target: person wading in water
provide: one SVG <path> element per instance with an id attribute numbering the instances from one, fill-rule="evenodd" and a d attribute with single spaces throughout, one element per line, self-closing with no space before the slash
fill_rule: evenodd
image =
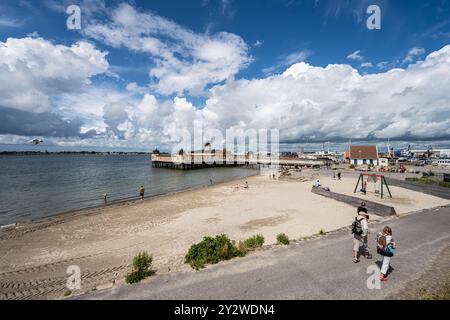
<path id="1" fill-rule="evenodd" d="M 144 198 L 145 189 L 144 186 L 141 185 L 140 190 L 139 188 L 139 193 L 142 201 Z"/>

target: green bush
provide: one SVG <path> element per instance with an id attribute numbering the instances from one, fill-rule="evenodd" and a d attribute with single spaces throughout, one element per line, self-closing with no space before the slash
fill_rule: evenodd
<path id="1" fill-rule="evenodd" d="M 132 271 L 125 276 L 126 283 L 130 284 L 139 282 L 145 278 L 153 274 L 155 272 L 151 269 L 152 261 L 152 256 L 145 252 L 142 252 L 133 258 L 133 267 Z"/>
<path id="2" fill-rule="evenodd" d="M 286 234 L 282 233 L 281 233 L 277 235 L 277 243 L 280 244 L 289 245 L 290 242 L 288 236 Z"/>
<path id="3" fill-rule="evenodd" d="M 353 164 L 351 164 L 350 167 L 350 169 L 355 169 L 355 165 Z"/>
<path id="4" fill-rule="evenodd" d="M 204 267 L 207 264 L 215 264 L 223 260 L 227 260 L 239 256 L 244 256 L 245 252 L 240 250 L 235 246 L 235 242 L 230 240 L 225 234 L 221 234 L 216 236 L 215 238 L 211 237 L 204 237 L 200 243 L 192 245 L 189 250 L 185 257 L 185 263 L 189 263 L 191 267 L 197 270 Z"/>
<path id="5" fill-rule="evenodd" d="M 244 244 L 246 248 L 248 248 L 252 249 L 257 248 L 263 246 L 264 242 L 264 238 L 261 234 L 257 234 L 245 240 L 244 240 L 243 244 Z"/>
<path id="6" fill-rule="evenodd" d="M 323 229 L 322 228 L 319 232 L 319 235 L 326 235 L 326 231 Z"/>

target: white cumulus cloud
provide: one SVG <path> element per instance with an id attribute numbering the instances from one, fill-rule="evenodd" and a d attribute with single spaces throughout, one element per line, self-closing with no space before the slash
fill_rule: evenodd
<path id="1" fill-rule="evenodd" d="M 107 71 L 109 65 L 105 57 L 107 53 L 97 50 L 92 44 L 85 42 L 78 42 L 71 46 L 57 45 L 41 38 L 32 38 L 28 37 L 23 39 L 9 38 L 4 42 L 0 42 L 0 106 L 34 112 L 43 112 L 52 110 L 52 97 L 63 93 L 79 91 L 84 86 L 89 83 L 89 78 Z"/>
<path id="2" fill-rule="evenodd" d="M 117 48 L 124 47 L 134 51 L 149 55 L 154 60 L 154 67 L 148 72 L 155 80 L 152 86 L 158 93 L 167 94 L 176 93 L 180 95 L 187 91 L 192 95 L 201 95 L 207 85 L 221 82 L 233 76 L 250 63 L 251 59 L 248 53 L 248 45 L 238 36 L 234 34 L 223 32 L 211 35 L 203 34 L 197 34 L 169 20 L 150 12 L 143 13 L 138 11 L 129 4 L 121 4 L 109 15 L 107 23 L 101 23 L 94 19 L 87 26 L 83 31 L 85 35 Z"/>
<path id="3" fill-rule="evenodd" d="M 325 67 L 316 67 L 303 62 L 291 66 L 284 73 L 263 78 L 250 80 L 242 79 L 215 86 L 210 89 L 210 95 L 203 109 L 198 109 L 185 100 L 157 102 L 155 98 L 145 97 L 139 108 L 146 111 L 147 105 L 151 112 L 148 118 L 152 124 L 146 128 L 169 140 L 169 136 L 179 130 L 190 130 L 194 120 L 201 122 L 205 128 L 215 128 L 225 132 L 227 128 L 243 129 L 279 129 L 282 141 L 293 142 L 312 140 L 323 141 L 338 139 L 437 138 L 450 136 L 450 45 L 432 53 L 423 61 L 410 66 L 406 69 L 393 69 L 384 73 L 363 75 L 349 65 L 329 65 Z M 434 79 L 441 79 L 437 83 Z"/>

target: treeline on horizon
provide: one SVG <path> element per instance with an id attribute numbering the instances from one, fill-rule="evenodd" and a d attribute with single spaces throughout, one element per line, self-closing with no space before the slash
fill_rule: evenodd
<path id="1" fill-rule="evenodd" d="M 53 152 L 47 151 L 0 151 L 0 155 L 149 155 L 149 152 L 127 152 L 121 151 L 113 152 L 107 151 L 103 152 L 97 151 L 51 151 Z"/>

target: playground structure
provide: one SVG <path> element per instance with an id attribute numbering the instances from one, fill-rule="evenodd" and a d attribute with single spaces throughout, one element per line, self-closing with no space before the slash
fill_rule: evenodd
<path id="1" fill-rule="evenodd" d="M 361 173 L 359 176 L 357 183 L 354 190 L 354 193 L 356 193 L 360 184 L 361 184 L 361 188 L 359 190 L 365 193 L 367 192 L 367 186 L 368 182 L 370 182 L 374 184 L 374 190 L 375 194 L 380 194 L 381 198 L 385 197 L 384 196 L 384 188 L 385 186 L 387 190 L 390 197 L 391 198 L 392 198 L 392 194 L 391 193 L 387 182 L 384 176 L 384 175 L 379 174 L 365 173 Z"/>

